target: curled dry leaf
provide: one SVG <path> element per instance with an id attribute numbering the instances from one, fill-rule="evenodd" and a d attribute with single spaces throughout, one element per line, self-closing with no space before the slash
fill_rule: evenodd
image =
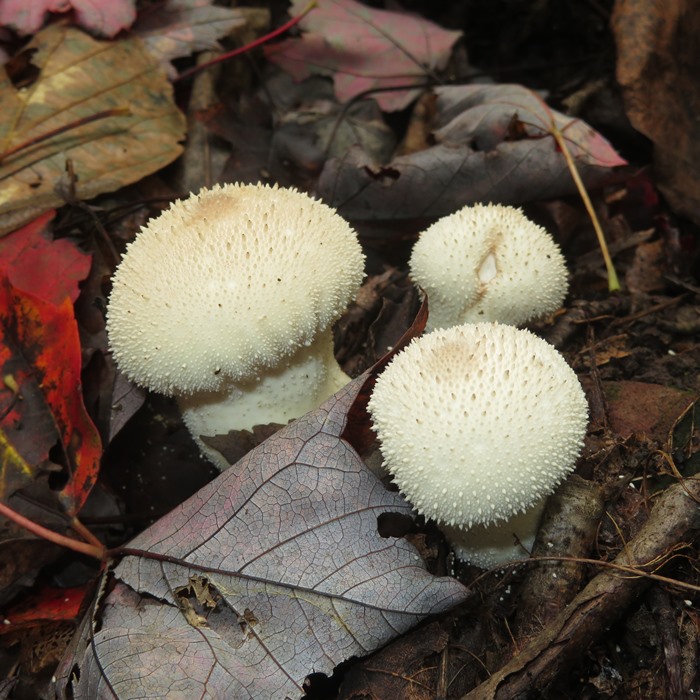
<path id="1" fill-rule="evenodd" d="M 696 85 L 700 61 L 694 46 L 700 27 L 700 14 L 692 10 L 684 0 L 673 0 L 660 4 L 650 0 L 619 0 L 615 3 L 611 23 L 617 47 L 616 79 L 622 90 L 627 115 L 634 127 L 654 143 L 654 169 L 656 182 L 673 209 L 678 213 L 700 224 L 700 179 L 696 168 L 700 155 L 700 127 L 697 118 L 700 107 L 700 91 Z"/>
<path id="2" fill-rule="evenodd" d="M 179 142 L 184 136 L 184 119 L 173 101 L 172 88 L 159 64 L 138 38 L 112 42 L 97 41 L 78 29 L 57 24 L 40 31 L 23 50 L 32 54 L 31 63 L 40 70 L 37 79 L 30 85 L 19 89 L 11 82 L 4 69 L 0 69 L 0 102 L 4 106 L 0 118 L 0 234 L 8 232 L 73 197 L 84 199 L 118 189 L 160 169 L 176 158 L 182 150 Z"/>
<path id="3" fill-rule="evenodd" d="M 474 202 L 515 204 L 538 199 L 552 198 L 576 192 L 572 177 L 551 133 L 553 122 L 563 135 L 586 186 L 595 186 L 609 176 L 610 168 L 626 163 L 602 136 L 584 122 L 550 110 L 534 92 L 518 85 L 468 85 L 436 88 L 436 115 L 430 131 L 436 145 L 413 153 L 398 156 L 386 164 L 373 162 L 358 148 L 351 149 L 345 157 L 328 160 L 318 182 L 318 194 L 348 219 L 388 219 L 444 216 Z"/>
<path id="4" fill-rule="evenodd" d="M 429 575 L 416 549 L 403 539 L 383 538 L 377 533 L 377 517 L 386 512 L 411 513 L 410 506 L 395 493 L 389 493 L 342 438 L 348 411 L 365 380 L 365 375 L 355 380 L 315 411 L 290 424 L 133 541 L 127 555 L 114 570 L 115 585 L 93 618 L 88 618 L 58 671 L 59 698 L 100 698 L 163 697 L 178 690 L 182 697 L 250 698 L 257 700 L 301 696 L 303 679 L 313 671 L 329 674 L 341 660 L 373 651 L 426 617 L 463 601 L 467 592 L 457 580 Z M 162 560 L 138 556 L 134 549 L 145 550 Z"/>

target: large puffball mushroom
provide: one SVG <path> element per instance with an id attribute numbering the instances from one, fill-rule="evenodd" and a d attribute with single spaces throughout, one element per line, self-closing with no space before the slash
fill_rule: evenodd
<path id="1" fill-rule="evenodd" d="M 134 382 L 157 392 L 178 397 L 187 426 L 207 456 L 221 467 L 227 466 L 219 453 L 205 446 L 200 438 L 272 422 L 284 423 L 313 409 L 349 381 L 334 360 L 331 326 L 354 297 L 363 278 L 364 258 L 355 232 L 333 209 L 297 190 L 261 185 L 233 184 L 213 187 L 176 203 L 144 227 L 129 246 L 115 274 L 106 318 L 109 343 L 118 367 Z"/>
<path id="2" fill-rule="evenodd" d="M 493 321 L 517 326 L 554 311 L 561 305 L 568 289 L 567 269 L 560 249 L 546 230 L 527 219 L 521 210 L 507 206 L 490 204 L 469 206 L 440 219 L 421 234 L 413 249 L 410 264 L 412 278 L 428 295 L 430 310 L 427 329 L 444 328 L 460 324 Z"/>
<path id="3" fill-rule="evenodd" d="M 461 559 L 482 565 L 487 561 L 480 552 L 470 554 L 474 541 L 459 542 L 460 531 L 502 523 L 537 506 L 572 471 L 585 435 L 588 414 L 586 398 L 574 372 L 555 348 L 529 331 L 494 323 L 479 323 L 438 330 L 416 339 L 394 358 L 378 379 L 368 406 L 386 466 L 403 494 L 418 512 L 449 528 L 448 535 Z M 484 547 L 502 547 L 502 538 L 500 544 L 486 541 Z M 528 535 L 522 531 L 517 534 L 523 541 Z M 519 559 L 523 551 L 513 550 Z"/>

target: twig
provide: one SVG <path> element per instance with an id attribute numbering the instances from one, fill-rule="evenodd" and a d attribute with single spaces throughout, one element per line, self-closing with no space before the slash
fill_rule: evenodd
<path id="1" fill-rule="evenodd" d="M 677 550 L 678 542 L 696 535 L 700 527 L 700 510 L 695 499 L 700 498 L 700 477 L 695 477 L 669 487 L 659 498 L 646 523 L 612 564 L 637 575 L 630 577 L 622 577 L 613 572 L 604 572 L 597 575 L 549 625 L 501 669 L 480 685 L 465 695 L 461 700 L 521 700 L 541 692 L 571 665 L 581 658 L 582 652 L 621 616 L 631 603 L 648 585 L 648 577 L 658 579 L 658 575 L 645 572 L 646 565 L 637 562 L 650 562 L 656 571 L 662 563 L 669 561 L 668 552 Z"/>

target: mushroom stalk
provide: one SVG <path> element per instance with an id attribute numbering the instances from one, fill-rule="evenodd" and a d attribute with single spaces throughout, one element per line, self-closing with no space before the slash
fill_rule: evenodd
<path id="1" fill-rule="evenodd" d="M 285 423 L 314 409 L 347 384 L 350 379 L 338 366 L 333 353 L 333 338 L 331 330 L 327 329 L 309 346 L 301 347 L 295 354 L 281 362 L 271 370 L 245 381 L 237 382 L 228 379 L 219 390 L 203 391 L 178 397 L 178 402 L 185 424 L 203 453 L 211 461 L 222 469 L 229 466 L 221 454 L 203 441 L 202 436 L 224 435 L 231 430 L 251 430 L 256 425 L 272 423 Z"/>
<path id="2" fill-rule="evenodd" d="M 474 525 L 470 528 L 443 525 L 441 529 L 458 559 L 486 569 L 529 557 L 532 550 L 539 525 L 547 500 L 546 496 L 524 512 L 515 514 L 505 521 L 486 525 L 482 524 Z"/>

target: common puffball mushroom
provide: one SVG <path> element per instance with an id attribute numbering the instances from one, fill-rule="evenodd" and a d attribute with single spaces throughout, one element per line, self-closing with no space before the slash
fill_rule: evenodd
<path id="1" fill-rule="evenodd" d="M 587 401 L 575 374 L 555 348 L 529 331 L 494 323 L 466 324 L 432 332 L 415 340 L 394 358 L 379 377 L 368 405 L 386 467 L 402 492 L 418 512 L 444 526 L 459 558 L 483 566 L 521 558 L 524 550 L 506 546 L 515 529 L 522 542 L 533 536 L 539 515 L 531 513 L 573 469 L 587 427 Z M 527 511 L 519 526 L 505 522 Z M 488 531 L 492 524 L 502 528 L 500 534 Z"/>
<path id="2" fill-rule="evenodd" d="M 355 232 L 333 209 L 297 190 L 261 185 L 230 184 L 206 189 L 174 204 L 159 216 L 151 220 L 130 244 L 114 276 L 106 319 L 109 343 L 118 367 L 133 381 L 152 390 L 177 397 L 185 423 L 204 453 L 221 469 L 228 465 L 221 455 L 204 444 L 200 437 L 251 428 L 258 423 L 285 422 L 312 410 L 349 381 L 335 361 L 331 326 L 355 295 L 363 277 L 364 258 Z"/>
<path id="3" fill-rule="evenodd" d="M 469 206 L 440 219 L 421 234 L 413 249 L 410 261 L 411 276 L 427 293 L 430 305 L 427 330 L 483 321 L 495 321 L 512 325 L 519 325 L 554 311 L 561 305 L 568 288 L 567 271 L 561 251 L 548 232 L 525 217 L 521 210 L 508 206 L 490 204 Z"/>

